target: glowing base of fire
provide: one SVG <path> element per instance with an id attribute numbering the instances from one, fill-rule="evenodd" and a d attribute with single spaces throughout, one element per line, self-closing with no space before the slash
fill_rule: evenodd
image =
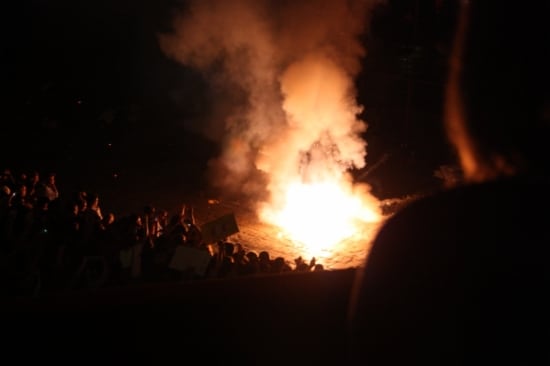
<path id="1" fill-rule="evenodd" d="M 375 205 L 369 206 L 362 194 L 353 191 L 352 187 L 343 187 L 341 183 L 334 182 L 306 183 L 296 182 L 288 186 L 285 197 L 282 201 L 279 209 L 268 207 L 261 212 L 262 219 L 281 228 L 285 236 L 303 245 L 305 255 L 317 256 L 325 252 L 330 252 L 332 248 L 346 239 L 355 235 L 365 223 L 374 223 L 379 221 L 381 217 Z"/>

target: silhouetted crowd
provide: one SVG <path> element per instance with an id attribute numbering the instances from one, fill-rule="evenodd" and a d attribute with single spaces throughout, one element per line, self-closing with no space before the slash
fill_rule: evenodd
<path id="1" fill-rule="evenodd" d="M 68 195 L 60 194 L 56 184 L 56 173 L 41 176 L 40 172 L 13 174 L 10 169 L 4 169 L 0 177 L 0 278 L 3 296 L 31 295 L 36 296 L 43 293 L 86 288 L 96 288 L 148 282 L 199 280 L 261 274 L 275 274 L 294 271 L 317 271 L 325 269 L 312 258 L 309 262 L 299 257 L 292 263 L 282 257 L 272 258 L 267 251 L 256 252 L 247 250 L 239 243 L 222 240 L 215 243 L 204 243 L 200 227 L 196 223 L 192 207 L 183 204 L 181 210 L 171 215 L 167 210 L 145 205 L 142 211 L 118 218 L 113 212 L 102 213 L 99 195 L 93 192 L 79 191 Z"/>

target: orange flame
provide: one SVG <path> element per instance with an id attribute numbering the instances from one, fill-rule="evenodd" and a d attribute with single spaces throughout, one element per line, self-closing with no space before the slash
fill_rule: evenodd
<path id="1" fill-rule="evenodd" d="M 362 225 L 380 222 L 381 215 L 374 199 L 370 199 L 366 193 L 361 191 L 360 186 L 354 187 L 348 183 L 335 180 L 326 180 L 321 182 L 304 183 L 299 181 L 289 183 L 279 200 L 279 205 L 264 207 L 260 214 L 263 220 L 274 224 L 282 229 L 284 235 L 304 246 L 305 255 L 318 256 L 323 252 L 332 252 L 335 246 L 359 231 Z"/>
<path id="2" fill-rule="evenodd" d="M 365 165 L 366 144 L 359 134 L 366 129 L 366 124 L 356 117 L 361 110 L 354 100 L 353 84 L 351 78 L 339 65 L 323 54 L 313 53 L 287 67 L 280 80 L 284 97 L 283 108 L 286 114 L 288 128 L 264 146 L 256 163 L 259 168 L 268 173 L 270 179 L 268 189 L 271 194 L 271 200 L 260 208 L 259 215 L 262 220 L 280 227 L 285 235 L 297 244 L 301 243 L 307 253 L 317 256 L 322 252 L 330 251 L 343 241 L 360 231 L 361 224 L 379 222 L 381 217 L 377 199 L 370 195 L 367 185 L 354 185 L 348 170 L 353 167 L 361 168 Z"/>

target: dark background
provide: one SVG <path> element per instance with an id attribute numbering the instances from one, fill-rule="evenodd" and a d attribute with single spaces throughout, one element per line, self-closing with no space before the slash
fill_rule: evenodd
<path id="1" fill-rule="evenodd" d="M 159 49 L 156 34 L 168 30 L 177 1 L 132 1 L 126 0 L 58 1 L 21 1 L 4 7 L 2 25 L 2 141 L 0 149 L 0 168 L 10 168 L 15 172 L 37 170 L 44 174 L 50 171 L 58 172 L 58 184 L 62 194 L 78 189 L 98 192 L 103 198 L 104 209 L 122 212 L 140 209 L 146 202 L 166 207 L 179 204 L 187 194 L 198 194 L 207 188 L 205 173 L 208 160 L 220 153 L 218 144 L 194 133 L 190 127 L 208 113 L 211 100 L 209 87 L 201 75 L 166 58 Z M 430 1 L 390 1 L 374 10 L 370 32 L 363 38 L 368 52 L 357 83 L 359 103 L 365 107 L 362 118 L 370 125 L 364 136 L 368 143 L 367 169 L 355 172 L 357 179 L 372 184 L 374 194 L 383 199 L 428 191 L 442 183 L 432 175 L 435 168 L 454 160 L 446 143 L 442 129 L 442 102 L 450 40 L 454 22 L 455 1 Z"/>

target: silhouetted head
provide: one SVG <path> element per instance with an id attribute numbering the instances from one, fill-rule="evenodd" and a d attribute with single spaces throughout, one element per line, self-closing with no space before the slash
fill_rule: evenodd
<path id="1" fill-rule="evenodd" d="M 235 252 L 235 248 L 234 244 L 229 242 L 225 242 L 224 245 L 224 251 L 225 255 L 230 256 L 234 254 Z"/>
<path id="2" fill-rule="evenodd" d="M 98 207 L 99 203 L 99 195 L 96 193 L 90 193 L 86 195 L 86 197 L 87 207 L 90 208 L 94 209 Z"/>
<path id="3" fill-rule="evenodd" d="M 11 189 L 6 185 L 2 185 L 0 191 L 0 195 L 3 196 L 7 197 L 11 195 Z"/>
<path id="4" fill-rule="evenodd" d="M 55 184 L 56 182 L 56 174 L 54 172 L 50 172 L 49 174 L 48 172 L 47 179 L 47 183 L 51 184 Z"/>
<path id="5" fill-rule="evenodd" d="M 148 215 L 152 215 L 154 214 L 156 210 L 155 210 L 154 206 L 150 205 L 145 205 L 143 209 L 144 214 Z"/>
<path id="6" fill-rule="evenodd" d="M 259 256 L 259 260 L 263 262 L 270 262 L 270 257 L 269 252 L 265 251 L 260 251 Z"/>
<path id="7" fill-rule="evenodd" d="M 258 256 L 255 252 L 251 251 L 246 254 L 246 256 L 247 258 L 250 263 L 257 263 L 259 260 Z"/>
<path id="8" fill-rule="evenodd" d="M 453 52 L 451 59 L 446 102 L 446 125 L 449 138 L 456 149 L 466 178 L 471 181 L 479 181 L 526 172 L 547 172 L 546 143 L 550 136 L 549 61 L 549 35 L 547 23 L 549 3 L 545 1 L 528 3 L 491 1 L 470 1 L 462 0 Z"/>

